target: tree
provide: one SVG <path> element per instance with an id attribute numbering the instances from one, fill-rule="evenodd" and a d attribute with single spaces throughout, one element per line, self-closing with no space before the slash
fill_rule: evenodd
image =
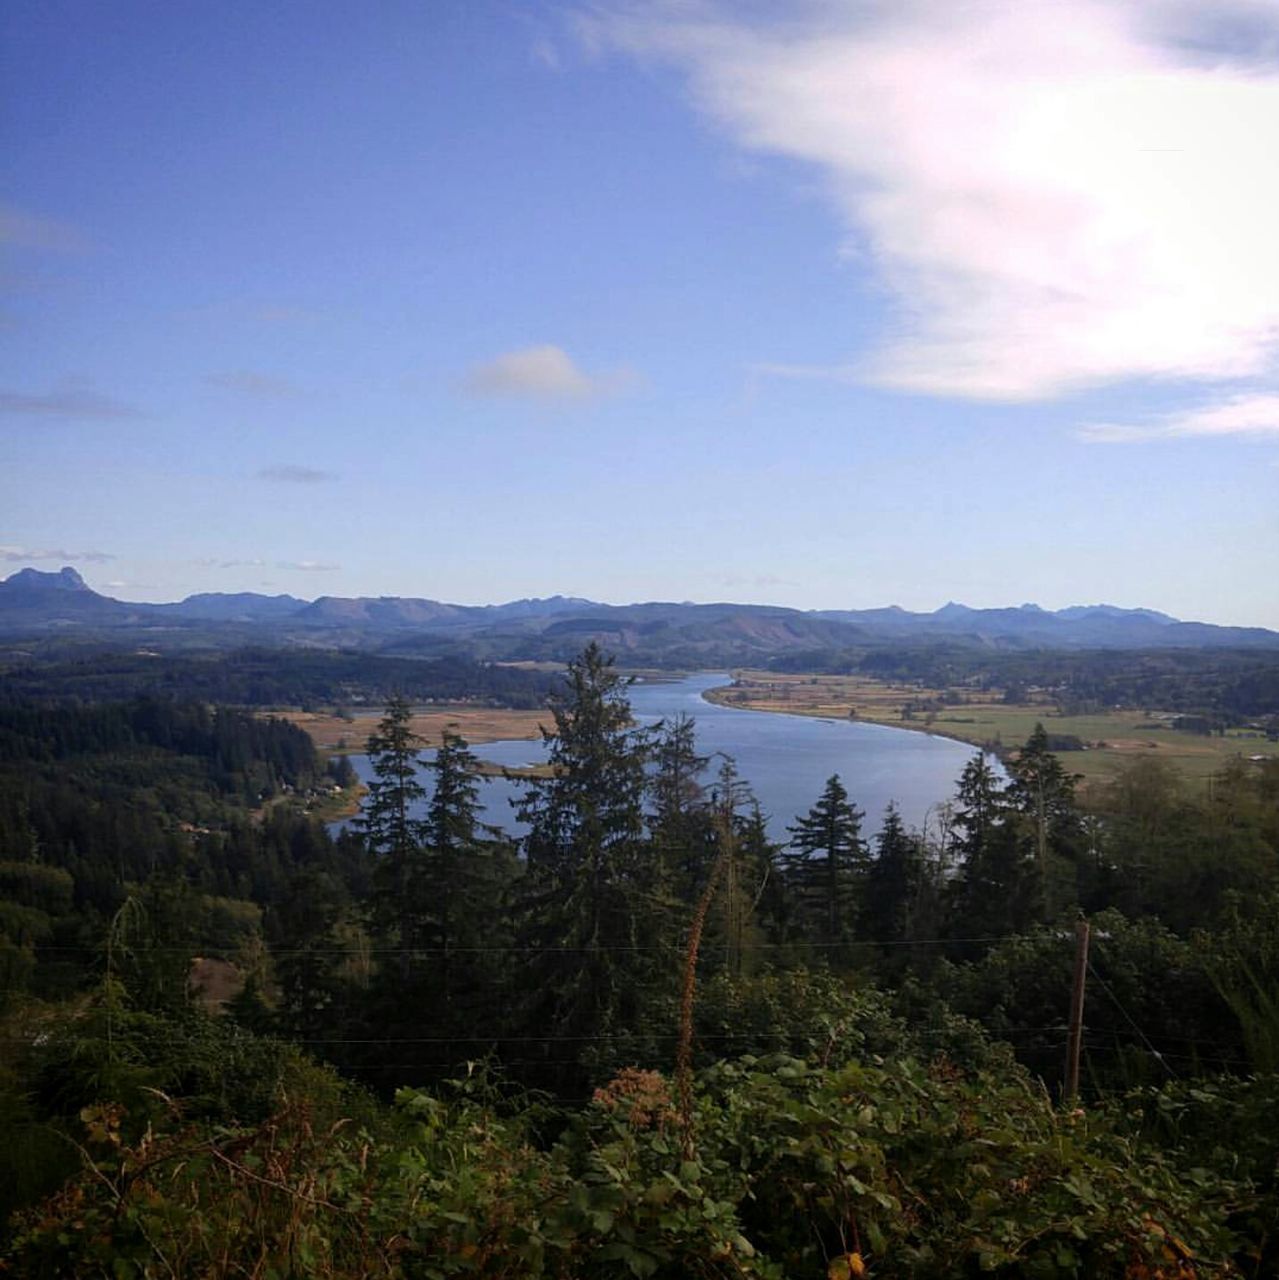
<path id="1" fill-rule="evenodd" d="M 763 938 L 757 911 L 772 879 L 774 850 L 767 837 L 764 820 L 749 784 L 739 777 L 734 759 L 724 757 L 711 798 L 710 818 L 714 857 L 724 859 L 716 897 L 719 909 L 708 915 L 704 953 L 709 960 L 722 956 L 722 972 L 735 979 L 751 969 L 748 959 Z"/>
<path id="2" fill-rule="evenodd" d="M 594 642 L 568 668 L 566 689 L 553 700 L 554 730 L 543 730 L 549 749 L 549 777 L 529 780 L 517 811 L 529 828 L 524 844 L 527 862 L 520 935 L 527 956 L 522 978 L 529 995 L 526 1026 L 562 1042 L 568 1038 L 587 1060 L 603 1066 L 640 1026 L 640 1011 L 675 979 L 673 939 L 661 927 L 657 869 L 644 841 L 645 764 L 649 754 L 649 734 L 633 727 L 625 681 Z M 567 1053 L 554 1056 L 555 1040 L 545 1041 L 545 1056 L 557 1084 L 565 1084 L 576 1074 Z M 663 954 L 664 943 L 671 943 L 670 957 Z"/>
<path id="3" fill-rule="evenodd" d="M 480 766 L 465 740 L 450 726 L 444 730 L 441 744 L 431 764 L 435 784 L 422 829 L 423 842 L 422 873 L 414 887 L 413 909 L 420 923 L 418 931 L 437 959 L 434 967 L 446 1021 L 451 1022 L 454 996 L 464 993 L 478 1000 L 477 988 L 487 969 L 479 949 L 484 943 L 492 944 L 500 927 L 502 898 L 515 870 L 510 848 L 495 828 L 479 821 Z"/>
<path id="4" fill-rule="evenodd" d="M 1027 839 L 1002 784 L 985 755 L 977 754 L 962 772 L 956 795 L 956 824 L 959 834 L 955 843 L 960 865 L 953 889 L 955 910 L 951 923 L 952 934 L 969 938 L 999 937 L 1022 931 L 1041 918 L 1041 880 L 1034 857 L 1033 842 Z"/>
<path id="5" fill-rule="evenodd" d="M 375 733 L 368 738 L 367 750 L 374 777 L 370 784 L 359 825 L 369 854 L 378 860 L 376 914 L 385 934 L 401 947 L 401 973 L 406 977 L 410 966 L 409 951 L 424 944 L 417 934 L 414 879 L 422 874 L 422 822 L 413 813 L 426 794 L 417 774 L 422 739 L 411 729 L 411 707 L 406 699 L 397 694 L 391 698 Z"/>
<path id="6" fill-rule="evenodd" d="M 890 802 L 876 840 L 876 855 L 867 873 L 864 916 L 865 932 L 878 942 L 893 944 L 904 942 L 912 937 L 918 900 L 924 879 L 924 861 L 919 838 L 907 831 L 895 806 Z"/>
<path id="7" fill-rule="evenodd" d="M 816 805 L 789 830 L 793 852 L 785 856 L 786 877 L 794 901 L 801 938 L 824 946 L 828 962 L 848 963 L 852 954 L 844 948 L 858 935 L 857 920 L 868 869 L 868 850 L 859 833 L 864 814 L 850 802 L 838 775 L 832 775 Z"/>
<path id="8" fill-rule="evenodd" d="M 1031 833 L 1038 873 L 1043 887 L 1046 913 L 1050 918 L 1056 909 L 1069 903 L 1062 901 L 1077 889 L 1077 876 L 1083 833 L 1076 803 L 1075 788 L 1080 776 L 1067 772 L 1058 757 L 1048 749 L 1048 736 L 1042 723 L 1037 723 L 1034 730 L 1009 767 L 1011 781 L 1006 793 L 1009 803 L 1023 818 Z"/>
<path id="9" fill-rule="evenodd" d="M 694 719 L 682 713 L 672 721 L 658 726 L 659 734 L 653 748 L 654 771 L 649 785 L 653 811 L 649 823 L 655 854 L 665 870 L 671 892 L 688 903 L 696 900 L 714 857 L 711 815 L 701 778 L 709 759 L 696 752 Z"/>

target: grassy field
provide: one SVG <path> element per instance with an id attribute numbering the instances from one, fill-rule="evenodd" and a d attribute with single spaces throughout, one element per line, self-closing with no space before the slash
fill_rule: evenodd
<path id="1" fill-rule="evenodd" d="M 510 739 L 539 739 L 542 725 L 554 724 L 549 710 L 513 710 L 462 705 L 415 712 L 410 719 L 411 729 L 423 740 L 426 748 L 439 747 L 445 728 L 453 729 L 478 751 L 481 773 L 500 776 L 543 778 L 550 775 L 549 766 L 537 765 L 510 769 L 483 760 L 482 743 Z M 277 711 L 269 713 L 288 720 L 306 731 L 323 755 L 363 754 L 369 736 L 376 730 L 382 711 L 340 716 L 325 712 Z M 363 786 L 356 794 L 321 799 L 311 809 L 327 822 L 355 815 L 364 792 Z"/>
<path id="2" fill-rule="evenodd" d="M 452 728 L 471 744 L 507 739 L 537 739 L 540 735 L 539 725 L 553 723 L 548 710 L 512 710 L 461 705 L 414 712 L 410 727 L 431 747 L 439 746 L 445 728 Z M 272 712 L 305 729 L 320 750 L 330 754 L 363 753 L 368 738 L 376 729 L 383 714 L 380 710 L 353 714 L 348 718 L 331 714 L 295 711 Z"/>
<path id="3" fill-rule="evenodd" d="M 1203 780 L 1219 770 L 1231 755 L 1279 757 L 1279 743 L 1269 742 L 1262 735 L 1237 732 L 1221 737 L 1192 734 L 1171 729 L 1171 715 L 1153 710 L 1107 712 L 1093 715 L 1061 716 L 1053 704 L 1005 705 L 994 695 L 964 690 L 945 691 L 882 682 L 859 676 L 787 675 L 756 671 L 737 671 L 732 686 L 708 693 L 709 700 L 750 709 L 841 719 L 848 718 L 939 734 L 984 747 L 991 744 L 1010 749 L 1021 745 L 1040 721 L 1050 735 L 1074 735 L 1088 745 L 1086 750 L 1061 753 L 1067 766 L 1091 783 L 1106 779 L 1120 764 L 1144 753 L 1158 756 L 1192 779 Z M 943 695 L 964 700 L 929 711 L 908 709 L 908 704 L 935 701 Z"/>

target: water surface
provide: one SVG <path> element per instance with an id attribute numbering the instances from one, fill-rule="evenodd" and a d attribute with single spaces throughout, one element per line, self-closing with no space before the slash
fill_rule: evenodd
<path id="1" fill-rule="evenodd" d="M 720 763 L 713 753 L 732 755 L 742 778 L 750 783 L 768 819 L 770 834 L 779 841 L 787 840 L 786 827 L 815 803 L 830 775 L 839 774 L 851 798 L 867 815 L 863 834 L 873 834 L 888 803 L 894 800 L 908 826 L 922 827 L 931 808 L 950 798 L 960 773 L 975 751 L 971 746 L 929 734 L 846 720 L 831 720 L 722 706 L 704 701 L 703 692 L 728 683 L 726 674 L 703 672 L 672 682 L 636 683 L 628 692 L 637 721 L 648 725 L 683 712 L 695 718 L 698 753 L 713 756 L 704 781 L 711 782 Z M 510 802 L 525 790 L 519 782 L 496 778 L 481 784 L 486 820 L 515 835 L 522 832 Z M 478 757 L 511 768 L 545 762 L 547 749 L 541 741 L 505 740 L 473 745 Z M 367 756 L 351 756 L 352 764 L 363 781 L 371 776 Z M 421 779 L 430 790 L 431 774 L 426 768 Z"/>

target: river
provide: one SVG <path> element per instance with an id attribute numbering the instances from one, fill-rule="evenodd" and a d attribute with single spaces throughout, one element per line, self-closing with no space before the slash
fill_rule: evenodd
<path id="1" fill-rule="evenodd" d="M 863 723 L 747 710 L 705 702 L 703 692 L 728 682 L 724 674 L 702 672 L 676 681 L 633 684 L 628 693 L 637 722 L 647 725 L 682 712 L 694 717 L 699 754 L 723 753 L 734 757 L 741 777 L 750 783 L 768 820 L 771 837 L 785 842 L 787 825 L 813 806 L 831 774 L 839 774 L 852 800 L 867 814 L 862 834 L 874 834 L 887 803 L 894 800 L 908 826 L 922 827 L 930 809 L 951 797 L 961 770 L 974 753 L 972 746 L 925 733 Z M 510 802 L 524 790 L 519 782 L 494 777 L 481 784 L 485 820 L 515 835 L 521 832 Z M 480 758 L 511 768 L 545 761 L 545 744 L 524 739 L 472 744 Z M 350 760 L 363 781 L 371 777 L 367 756 L 353 755 Z M 713 758 L 704 780 L 710 783 L 719 765 Z M 430 788 L 431 774 L 426 768 L 421 781 Z"/>

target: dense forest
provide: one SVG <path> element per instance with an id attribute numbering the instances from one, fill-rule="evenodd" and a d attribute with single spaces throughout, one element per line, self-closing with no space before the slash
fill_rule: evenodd
<path id="1" fill-rule="evenodd" d="M 297 728 L 211 703 L 210 688 L 247 689 L 271 673 L 166 659 L 168 687 L 136 684 L 149 659 L 101 664 L 70 700 L 49 697 L 61 675 L 10 673 L 0 708 L 0 1113 L 13 1137 L 0 1161 L 1 1256 L 14 1274 L 41 1276 L 970 1276 L 1265 1276 L 1279 1267 L 1279 763 L 1235 761 L 1202 790 L 1151 758 L 1136 759 L 1085 800 L 1041 729 L 1005 767 L 975 755 L 928 831 L 860 810 L 849 779 L 829 778 L 779 847 L 734 763 L 699 754 L 695 720 L 637 728 L 614 663 L 592 644 L 553 690 L 549 772 L 523 781 L 518 842 L 479 821 L 479 764 L 464 740 L 449 734 L 422 776 L 407 687 L 392 695 L 369 749 L 374 775 L 358 829 L 334 838 L 299 802 L 309 792 L 341 784 Z M 1064 1079 L 1077 920 L 1091 922 L 1079 1093 Z M 1150 677 L 1208 685 L 1207 670 L 1182 653 L 1159 655 Z M 1247 659 L 1224 657 L 1212 698 L 1250 678 Z M 319 659 L 287 689 L 341 679 L 336 659 Z M 1087 655 L 1071 655 L 1058 680 L 1104 677 Z M 482 683 L 465 687 L 478 698 L 532 694 Z M 1050 681 L 1022 654 L 1027 682 Z"/>
<path id="2" fill-rule="evenodd" d="M 179 655 L 142 652 L 85 654 L 34 659 L 27 651 L 0 656 L 0 698 L 17 701 L 95 702 L 144 696 L 258 707 L 300 707 L 306 711 L 319 706 L 381 704 L 394 692 L 419 702 L 463 700 L 509 707 L 542 707 L 552 684 L 547 673 L 456 657 L 422 660 L 343 651 L 245 647 L 225 654 Z"/>

